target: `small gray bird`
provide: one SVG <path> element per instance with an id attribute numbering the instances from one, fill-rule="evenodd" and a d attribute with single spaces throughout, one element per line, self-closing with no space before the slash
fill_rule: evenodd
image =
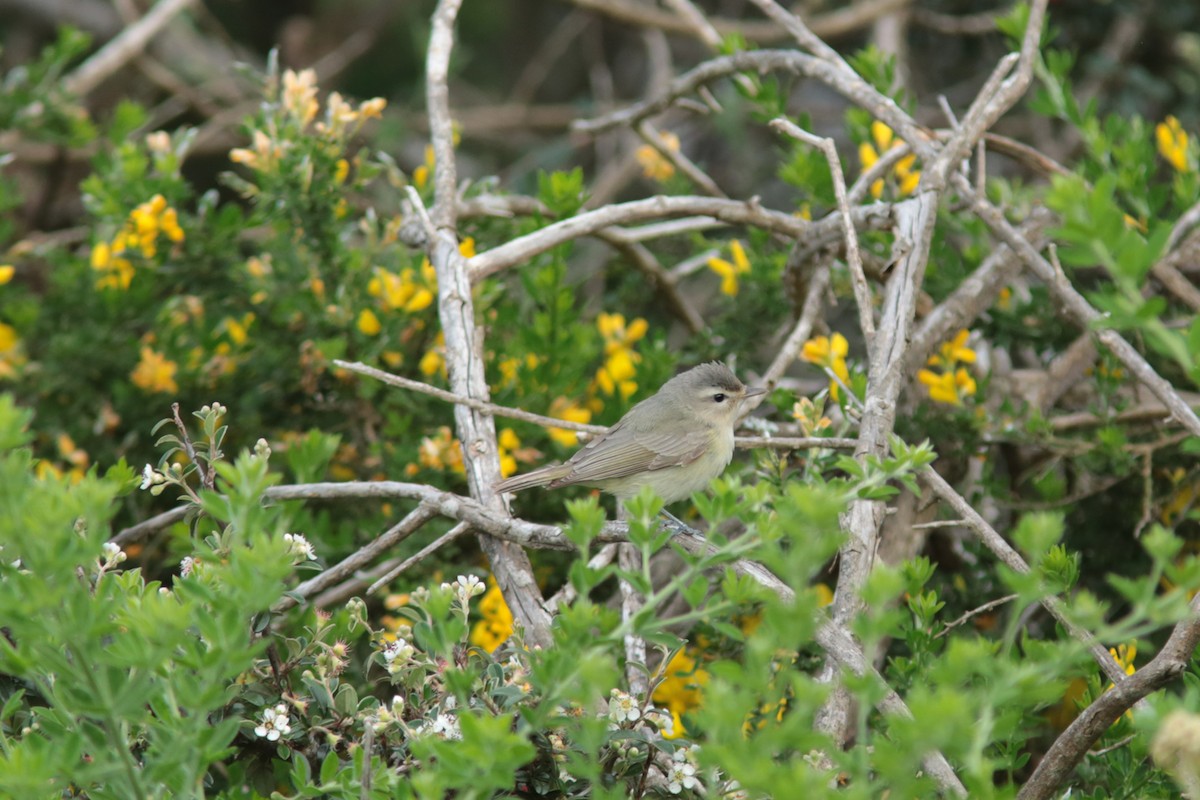
<path id="1" fill-rule="evenodd" d="M 765 388 L 748 389 L 725 364 L 711 361 L 679 374 L 664 384 L 657 393 L 634 406 L 609 430 L 588 443 L 563 464 L 550 465 L 500 482 L 496 488 L 502 492 L 515 492 L 534 487 L 556 488 L 575 484 L 596 487 L 622 500 L 635 496 L 643 486 L 651 486 L 667 505 L 703 489 L 730 464 L 734 448 L 734 431 L 744 400 L 765 393 Z"/>

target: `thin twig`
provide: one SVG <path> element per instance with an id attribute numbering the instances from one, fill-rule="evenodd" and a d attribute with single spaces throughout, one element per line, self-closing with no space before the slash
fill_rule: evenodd
<path id="1" fill-rule="evenodd" d="M 328 568 L 309 580 L 303 582 L 277 603 L 273 610 L 279 613 L 298 604 L 297 597 L 306 598 L 318 593 L 339 582 L 376 558 L 381 554 L 412 534 L 436 514 L 437 510 L 422 502 L 398 523 L 369 544 L 361 548 L 335 565 Z"/>
<path id="2" fill-rule="evenodd" d="M 842 220 L 846 246 L 847 263 L 858 309 L 860 327 L 870 347 L 876 332 L 873 315 L 874 304 L 864 272 L 855 229 L 848 200 L 845 180 L 834 140 L 818 137 L 804 130 L 785 118 L 779 117 L 770 122 L 772 128 L 821 150 L 829 164 L 835 195 Z"/>
<path id="3" fill-rule="evenodd" d="M 177 15 L 195 2 L 195 0 L 160 0 L 146 15 L 120 33 L 63 80 L 63 87 L 70 95 L 85 96 L 103 81 L 141 53 L 153 37 Z"/>
<path id="4" fill-rule="evenodd" d="M 973 617 L 1016 599 L 1020 595 L 1016 594 L 1011 594 L 993 600 L 965 613 L 954 621 L 945 624 L 944 629 L 933 637 L 936 639 L 941 638 L 946 635 L 953 629 L 960 626 Z"/>

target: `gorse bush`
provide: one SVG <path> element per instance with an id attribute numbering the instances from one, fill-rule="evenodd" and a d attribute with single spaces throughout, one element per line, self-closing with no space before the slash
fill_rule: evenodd
<path id="1" fill-rule="evenodd" d="M 568 93 L 578 112 L 571 137 L 486 139 L 504 110 L 459 108 L 469 80 L 499 81 L 495 7 L 445 2 L 413 31 L 428 44 L 425 74 L 385 97 L 350 98 L 293 55 L 236 72 L 237 140 L 223 140 L 210 91 L 139 61 L 176 102 L 153 104 L 154 88 L 104 100 L 105 70 L 155 44 L 98 49 L 71 29 L 4 76 L 0 110 L 13 154 L 0 181 L 0 533 L 0 795 L 24 798 L 785 797 L 1172 797 L 1197 791 L 1200 690 L 1196 528 L 1200 297 L 1194 283 L 1200 167 L 1193 117 L 1109 106 L 1070 37 L 1084 35 L 1069 9 L 1019 5 L 994 23 L 995 59 L 970 71 L 980 96 L 932 107 L 912 70 L 953 56 L 888 54 L 873 45 L 843 57 L 814 35 L 839 19 L 793 17 L 768 0 L 754 1 L 769 20 L 647 16 L 617 49 L 548 45 L 513 82 L 516 107 Z M 741 430 L 746 456 L 675 511 L 687 524 L 663 523 L 661 500 L 648 490 L 619 507 L 584 486 L 498 498 L 497 481 L 568 455 L 683 368 L 716 359 L 768 393 Z M 75 171 L 69 200 L 38 205 L 31 189 L 48 145 Z M 912 24 L 961 31 L 980 24 L 919 8 Z M 192 44 L 212 38 L 149 14 L 142 20 Z M 834 117 L 812 100 L 816 83 L 847 100 Z M 409 89 L 428 98 L 419 126 L 402 107 Z M 1186 97 L 1188 83 L 1156 77 L 1157 97 Z M 564 16 L 564 41 L 594 35 Z M 584 91 L 560 58 L 595 82 Z M 178 102 L 207 122 L 182 124 Z"/>

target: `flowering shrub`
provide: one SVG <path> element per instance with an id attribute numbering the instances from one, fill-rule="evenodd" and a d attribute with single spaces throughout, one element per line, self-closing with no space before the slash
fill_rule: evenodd
<path id="1" fill-rule="evenodd" d="M 315 68 L 251 67 L 235 142 L 221 138 L 222 105 L 149 58 L 137 62 L 170 102 L 112 104 L 94 89 L 109 58 L 71 30 L 3 77 L 4 169 L 0 185 L 0 733 L 0 795 L 18 797 L 928 797 L 1171 796 L 1196 790 L 1197 626 L 1197 435 L 1189 387 L 1200 386 L 1200 294 L 1195 285 L 1198 121 L 1186 102 L 1137 114 L 1074 87 L 1083 64 L 1047 36 L 1043 2 L 1016 8 L 995 26 L 1022 58 L 964 81 L 993 93 L 938 120 L 911 95 L 896 60 L 873 48 L 836 59 L 792 21 L 804 50 L 747 45 L 750 18 L 705 22 L 688 3 L 664 12 L 642 41 L 657 72 L 711 50 L 693 72 L 637 88 L 647 102 L 534 141 L 480 133 L 504 113 L 473 114 L 462 102 L 499 41 L 492 19 L 464 16 L 451 76 L 353 101 Z M 695 532 L 659 525 L 660 499 L 644 493 L 619 509 L 586 486 L 495 498 L 494 481 L 568 456 L 686 366 L 720 358 L 767 394 L 740 431 L 747 450 L 709 490 L 673 508 Z M 546 48 L 590 58 L 588 108 L 623 104 L 628 69 L 609 70 L 606 47 Z M 810 125 L 793 74 L 839 92 L 851 106 Z M 1062 137 L 1058 157 L 991 128 L 1000 117 Z M 450 92 L 455 119 L 443 119 L 434 90 L 418 124 L 406 102 L 425 88 Z M 773 138 L 798 122 L 835 138 Z M 955 28 L 925 9 L 912 24 Z M 571 69 L 543 89 L 571 92 Z M 1185 36 L 1162 53 L 1195 55 Z M 348 71 L 341 86 L 380 86 Z M 484 18 L 502 5 L 464 4 Z M 696 52 L 672 49 L 694 32 Z"/>

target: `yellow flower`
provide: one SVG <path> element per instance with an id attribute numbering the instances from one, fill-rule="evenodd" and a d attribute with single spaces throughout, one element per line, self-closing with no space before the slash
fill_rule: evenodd
<path id="1" fill-rule="evenodd" d="M 315 71 L 310 68 L 298 73 L 290 69 L 284 71 L 282 102 L 284 109 L 303 127 L 308 125 L 315 117 L 318 111 L 317 92 L 317 80 Z"/>
<path id="2" fill-rule="evenodd" d="M 0 322 L 0 380 L 16 378 L 17 368 L 24 363 L 24 358 L 21 353 L 20 345 L 21 341 L 17 331 L 10 325 Z"/>
<path id="3" fill-rule="evenodd" d="M 807 437 L 813 436 L 832 425 L 831 419 L 823 415 L 823 405 L 819 409 L 810 398 L 803 397 L 793 405 L 792 416 L 799 424 L 802 434 Z"/>
<path id="4" fill-rule="evenodd" d="M 943 368 L 940 373 L 927 369 L 922 369 L 918 374 L 918 381 L 928 387 L 931 399 L 937 402 L 957 406 L 961 405 L 964 398 L 972 396 L 976 393 L 977 385 L 969 371 L 960 365 L 975 363 L 977 358 L 975 351 L 967 346 L 970 332 L 963 328 L 949 341 L 942 344 L 938 353 L 930 356 L 927 362 L 928 366 Z"/>
<path id="5" fill-rule="evenodd" d="M 877 120 L 870 125 L 870 132 L 873 142 L 863 142 L 859 144 L 859 157 L 862 170 L 866 172 L 878 162 L 882 153 L 894 147 L 904 146 L 904 142 L 895 138 L 894 132 L 885 124 Z M 896 192 L 902 197 L 914 192 L 918 186 L 922 173 L 914 168 L 916 158 L 915 154 L 911 154 L 901 159 L 893 168 L 893 173 L 896 179 Z M 869 191 L 873 198 L 878 199 L 883 195 L 885 181 L 882 177 L 872 182 Z"/>
<path id="6" fill-rule="evenodd" d="M 135 386 L 152 393 L 178 393 L 178 387 L 175 380 L 177 364 L 151 348 L 147 346 L 142 346 L 140 360 L 131 374 L 131 379 Z"/>
<path id="7" fill-rule="evenodd" d="M 738 276 L 750 272 L 751 265 L 739 240 L 735 239 L 730 242 L 731 262 L 719 257 L 708 258 L 707 264 L 709 268 L 721 277 L 721 291 L 728 296 L 736 296 L 738 292 Z"/>
<path id="8" fill-rule="evenodd" d="M 938 354 L 930 356 L 927 362 L 928 366 L 940 366 L 953 367 L 960 363 L 972 364 L 976 362 L 977 357 L 975 351 L 966 345 L 971 333 L 966 329 L 961 329 L 951 340 L 942 344 Z"/>
<path id="9" fill-rule="evenodd" d="M 1173 115 L 1169 115 L 1163 122 L 1156 125 L 1155 134 L 1159 154 L 1175 169 L 1180 172 L 1188 170 L 1188 136 L 1177 119 Z"/>
<path id="10" fill-rule="evenodd" d="M 710 678 L 707 671 L 697 666 L 697 660 L 685 650 L 681 650 L 673 656 L 664 669 L 665 678 L 656 688 L 652 696 L 653 702 L 671 712 L 674 723 L 673 728 L 667 738 L 677 738 L 686 734 L 681 718 L 683 714 L 701 705 L 703 698 L 703 690 Z"/>
<path id="11" fill-rule="evenodd" d="M 223 326 L 232 343 L 239 346 L 244 344 L 248 338 L 248 331 L 255 318 L 254 312 L 247 312 L 240 321 L 231 317 L 226 317 L 223 321 Z"/>
<path id="12" fill-rule="evenodd" d="M 350 166 L 346 158 L 340 158 L 336 163 L 335 168 L 334 179 L 335 183 L 340 184 L 344 183 L 349 174 Z"/>
<path id="13" fill-rule="evenodd" d="M 602 312 L 597 316 L 597 328 L 605 340 L 606 354 L 618 349 L 628 349 L 648 333 L 648 323 L 643 318 L 636 318 L 627 325 L 624 315 L 620 313 L 614 313 L 610 314 Z"/>
<path id="14" fill-rule="evenodd" d="M 437 285 L 436 272 L 428 260 L 424 258 L 419 271 L 409 268 L 404 268 L 399 275 L 378 267 L 375 275 L 368 284 L 368 293 L 381 299 L 385 310 L 402 310 L 408 313 L 417 313 L 429 307 L 436 298 Z"/>
<path id="15" fill-rule="evenodd" d="M 418 460 L 421 466 L 433 470 L 448 470 L 459 473 L 465 473 L 462 456 L 461 446 L 458 440 L 453 437 L 448 426 L 442 426 L 437 429 L 437 435 L 433 437 L 424 437 L 418 449 Z"/>
<path id="16" fill-rule="evenodd" d="M 0 285 L 4 285 L 10 282 L 15 273 L 15 267 L 11 265 L 5 264 L 0 266 Z"/>
<path id="17" fill-rule="evenodd" d="M 385 98 L 377 97 L 361 102 L 358 111 L 359 119 L 364 120 L 375 118 L 379 118 L 387 103 Z"/>
<path id="18" fill-rule="evenodd" d="M 596 373 L 595 384 L 603 393 L 610 396 L 619 392 L 624 399 L 636 392 L 637 384 L 633 379 L 636 375 L 636 364 L 641 362 L 641 356 L 632 349 L 634 344 L 645 336 L 648 330 L 648 323 L 640 317 L 627 324 L 623 314 L 600 313 L 597 318 L 597 327 L 605 341 L 605 363 Z"/>
<path id="19" fill-rule="evenodd" d="M 504 428 L 499 433 L 497 438 L 498 444 L 498 452 L 502 477 L 506 478 L 515 473 L 518 467 L 515 455 L 516 451 L 520 450 L 521 444 L 520 439 L 511 428 Z"/>
<path id="20" fill-rule="evenodd" d="M 997 300 L 996 307 L 1003 311 L 1011 311 L 1013 303 L 1013 290 L 1006 286 L 1001 288 Z"/>
<path id="21" fill-rule="evenodd" d="M 476 249 L 474 237 L 465 237 L 459 244 L 458 248 L 461 254 L 466 258 L 473 258 L 476 254 Z"/>
<path id="22" fill-rule="evenodd" d="M 382 328 L 378 317 L 369 309 L 364 309 L 358 314 L 357 325 L 358 329 L 364 334 L 368 336 L 375 336 L 379 334 Z"/>
<path id="23" fill-rule="evenodd" d="M 444 357 L 445 348 L 444 333 L 439 333 L 432 348 L 423 355 L 418 365 L 421 372 L 428 377 L 432 377 L 436 373 L 441 372 L 444 376 L 446 369 Z"/>
<path id="24" fill-rule="evenodd" d="M 1136 642 L 1132 642 L 1128 644 L 1121 644 L 1116 648 L 1110 648 L 1109 652 L 1117 663 L 1124 669 L 1126 675 L 1132 675 L 1136 672 L 1134 664 L 1137 652 Z"/>
<path id="25" fill-rule="evenodd" d="M 802 348 L 801 356 L 803 360 L 821 367 L 837 379 L 830 382 L 830 397 L 836 402 L 839 398 L 839 381 L 849 387 L 850 375 L 845 359 L 848 352 L 848 342 L 844 336 L 835 332 L 832 337 L 822 336 L 815 337 L 807 341 Z"/>
<path id="26" fill-rule="evenodd" d="M 644 144 L 635 153 L 635 158 L 642 167 L 643 173 L 646 177 L 659 182 L 665 181 L 675 174 L 675 166 L 671 161 L 663 156 L 660 150 L 648 144 Z M 676 135 L 667 131 L 662 131 L 658 135 L 662 148 L 670 152 L 678 152 L 680 148 L 680 141 Z"/>
<path id="27" fill-rule="evenodd" d="M 585 424 L 591 422 L 592 412 L 588 409 L 568 400 L 564 397 L 558 397 L 551 404 L 548 415 L 555 418 Z M 563 428 L 549 428 L 548 433 L 553 440 L 566 447 L 574 447 L 579 443 L 576 431 Z"/>
<path id="28" fill-rule="evenodd" d="M 105 242 L 99 242 L 93 248 L 91 254 L 90 262 L 93 269 L 100 270 L 106 269 L 110 265 L 112 253 L 110 245 Z"/>
<path id="29" fill-rule="evenodd" d="M 903 196 L 911 195 L 918 186 L 921 175 L 921 171 L 913 169 L 916 159 L 916 154 L 911 154 L 901 159 L 894 167 L 894 173 L 898 179 L 897 191 Z"/>
<path id="30" fill-rule="evenodd" d="M 426 186 L 435 166 L 436 162 L 434 150 L 432 145 L 426 145 L 424 152 L 424 163 L 416 167 L 413 172 L 413 183 L 418 189 L 422 189 Z"/>
<path id="31" fill-rule="evenodd" d="M 514 630 L 512 614 L 504 599 L 503 595 L 494 578 L 489 576 L 488 582 L 489 588 L 481 598 L 477 607 L 482 619 L 473 626 L 470 636 L 470 643 L 490 653 L 493 652 L 511 636 Z"/>
<path id="32" fill-rule="evenodd" d="M 871 136 L 880 152 L 890 149 L 895 142 L 894 137 L 894 132 L 884 123 L 878 120 L 876 120 L 871 123 L 870 130 Z"/>

